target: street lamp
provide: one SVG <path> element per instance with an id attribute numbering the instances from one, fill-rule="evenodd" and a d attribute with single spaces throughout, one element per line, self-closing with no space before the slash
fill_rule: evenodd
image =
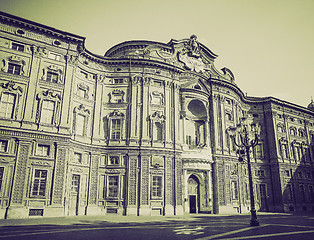
<path id="1" fill-rule="evenodd" d="M 260 126 L 253 123 L 252 118 L 244 118 L 244 117 L 240 119 L 241 123 L 236 125 L 236 127 L 229 127 L 227 130 L 228 133 L 233 142 L 240 150 L 244 148 L 246 152 L 248 167 L 250 197 L 251 211 L 251 217 L 250 226 L 259 226 L 259 222 L 257 218 L 255 207 L 254 195 L 253 190 L 253 185 L 251 168 L 250 157 L 250 148 L 254 148 L 258 144 L 258 140 L 260 133 Z M 236 137 L 238 133 L 238 141 L 237 143 Z M 240 161 L 244 159 L 239 158 Z"/>

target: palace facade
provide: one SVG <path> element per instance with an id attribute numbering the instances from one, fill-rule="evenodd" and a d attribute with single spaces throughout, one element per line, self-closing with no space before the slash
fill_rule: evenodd
<path id="1" fill-rule="evenodd" d="M 180 40 L 172 40 L 168 43 L 149 41 L 127 41 L 114 46 L 102 56 L 92 53 L 85 48 L 85 38 L 5 13 L 0 13 L 0 218 L 24 218 L 36 216 L 99 215 L 113 214 L 128 215 L 180 215 L 186 213 L 217 213 L 246 212 L 250 209 L 249 198 L 247 165 L 238 161 L 237 147 L 232 143 L 226 130 L 238 124 L 241 117 L 248 116 L 261 126 L 260 142 L 251 153 L 254 189 L 257 210 L 275 212 L 314 211 L 314 160 L 312 140 L 314 136 L 314 103 L 307 108 L 271 97 L 246 97 L 236 84 L 234 75 L 227 67 L 217 71 L 214 65 L 217 55 L 197 40 L 196 36 Z"/>

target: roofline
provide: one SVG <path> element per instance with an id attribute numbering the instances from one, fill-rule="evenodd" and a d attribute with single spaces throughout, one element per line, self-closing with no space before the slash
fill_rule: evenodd
<path id="1" fill-rule="evenodd" d="M 68 39 L 81 42 L 84 42 L 86 38 L 75 34 L 64 31 L 42 24 L 23 18 L 7 13 L 0 11 L 0 18 L 9 22 L 14 22 L 19 24 L 33 29 L 37 29 L 41 31 L 43 30 L 49 34 L 56 35 L 65 39 Z"/>

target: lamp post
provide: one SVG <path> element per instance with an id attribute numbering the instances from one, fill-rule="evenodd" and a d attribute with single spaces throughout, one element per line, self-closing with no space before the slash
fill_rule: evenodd
<path id="1" fill-rule="evenodd" d="M 260 132 L 260 126 L 257 124 L 253 124 L 252 118 L 241 118 L 241 123 L 236 125 L 236 127 L 228 127 L 227 131 L 235 145 L 239 148 L 241 153 L 241 149 L 245 149 L 247 159 L 249 180 L 250 200 L 251 208 L 250 213 L 251 211 L 251 215 L 250 226 L 259 226 L 259 222 L 257 218 L 255 207 L 252 176 L 251 166 L 250 159 L 250 148 L 254 148 L 258 144 L 258 140 Z M 237 143 L 236 135 L 240 136 L 238 138 L 239 141 Z M 240 161 L 244 159 L 239 158 Z"/>

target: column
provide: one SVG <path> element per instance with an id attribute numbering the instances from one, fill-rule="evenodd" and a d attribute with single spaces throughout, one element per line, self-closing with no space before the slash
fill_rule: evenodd
<path id="1" fill-rule="evenodd" d="M 165 161 L 166 161 L 165 166 L 165 198 L 165 209 L 164 211 L 165 215 L 174 215 L 173 187 L 173 157 L 171 156 L 166 156 Z"/>
<path id="2" fill-rule="evenodd" d="M 57 149 L 53 176 L 55 177 L 52 179 L 53 185 L 51 201 L 51 209 L 49 209 L 50 213 L 49 216 L 61 216 L 65 214 L 64 211 L 64 203 L 66 203 L 70 199 L 66 199 L 65 186 L 65 181 L 67 172 L 66 171 L 67 162 L 69 157 L 68 146 L 65 145 L 61 146 L 57 146 L 56 144 L 56 149 Z"/>
<path id="3" fill-rule="evenodd" d="M 146 146 L 150 144 L 149 137 L 149 126 L 148 128 L 149 123 L 148 119 L 149 113 L 149 87 L 150 81 L 151 79 L 147 77 L 143 77 L 143 83 L 142 87 L 143 89 L 143 93 L 141 101 L 142 105 L 142 125 L 140 125 L 142 128 L 142 140 L 141 138 L 142 145 L 146 145 Z"/>
<path id="4" fill-rule="evenodd" d="M 175 192 L 175 215 L 183 215 L 182 196 L 182 188 L 183 184 L 182 179 L 182 159 L 177 155 L 176 154 L 174 161 L 175 165 L 174 163 L 175 182 L 174 190 Z"/>
<path id="5" fill-rule="evenodd" d="M 127 169 L 127 190 L 126 211 L 126 215 L 138 215 L 137 208 L 138 201 L 137 196 L 137 187 L 138 183 L 137 179 L 138 167 L 137 169 L 138 159 L 138 155 L 133 154 L 135 155 L 129 155 Z"/>
<path id="6" fill-rule="evenodd" d="M 60 121 L 59 132 L 61 133 L 68 134 L 70 133 L 71 123 L 70 121 L 71 117 L 71 110 L 70 112 L 71 107 L 72 91 L 71 93 L 73 81 L 73 75 L 75 68 L 75 63 L 76 59 L 74 56 L 68 55 L 67 54 L 66 59 L 67 63 L 66 64 L 64 79 L 64 87 L 62 101 Z"/>
<path id="7" fill-rule="evenodd" d="M 99 142 L 102 138 L 101 134 L 101 130 L 103 127 L 104 122 L 103 121 L 101 118 L 101 111 L 103 98 L 102 93 L 103 95 L 103 86 L 102 84 L 104 80 L 105 76 L 97 75 L 95 83 L 94 102 L 94 108 L 93 113 L 94 111 L 93 124 L 93 131 L 92 135 L 93 137 L 92 141 L 95 142 L 93 141 Z"/>
<path id="8" fill-rule="evenodd" d="M 139 138 L 140 114 L 140 105 L 138 105 L 140 100 L 140 94 L 139 79 L 138 77 L 134 77 L 130 80 L 132 80 L 131 95 L 130 117 L 130 123 L 129 121 L 128 126 L 130 129 L 130 145 L 137 145 L 138 143 Z"/>
<path id="9" fill-rule="evenodd" d="M 38 80 L 41 76 L 38 75 L 41 61 L 41 57 L 45 54 L 43 48 L 35 46 L 32 46 L 32 61 L 31 65 L 29 82 L 28 83 L 27 96 L 25 96 L 26 100 L 24 111 L 23 115 L 24 114 L 22 122 L 22 128 L 31 129 L 37 129 L 35 122 L 36 117 L 37 109 L 34 109 L 37 107 L 36 100 L 36 94 L 37 84 Z"/>
<path id="10" fill-rule="evenodd" d="M 173 127 L 172 118 L 172 111 L 173 105 L 171 97 L 171 82 L 167 81 L 165 83 L 165 102 L 166 108 L 165 115 L 166 119 L 165 124 L 165 135 L 166 137 L 165 142 L 167 148 L 171 147 L 172 137 L 172 131 Z"/>
<path id="11" fill-rule="evenodd" d="M 27 187 L 27 169 L 28 161 L 31 150 L 31 142 L 20 141 L 18 146 L 17 157 L 15 165 L 15 170 L 13 178 L 13 182 L 11 200 L 9 203 L 9 206 L 7 214 L 7 218 L 24 218 L 28 216 L 28 209 L 24 207 L 26 206 L 26 201 L 24 198 Z"/>
<path id="12" fill-rule="evenodd" d="M 101 212 L 97 205 L 97 201 L 98 183 L 98 164 L 100 160 L 100 156 L 97 154 L 92 153 L 90 156 L 90 163 L 89 180 L 88 199 L 88 203 L 87 208 L 86 215 L 93 215 L 100 214 Z"/>
<path id="13" fill-rule="evenodd" d="M 140 169 L 140 200 L 139 215 L 147 215 L 147 216 L 151 214 L 151 209 L 149 205 L 149 195 L 150 197 L 149 190 L 150 183 L 149 180 L 149 175 L 150 157 L 148 156 L 141 156 L 140 163 L 141 168 Z"/>

